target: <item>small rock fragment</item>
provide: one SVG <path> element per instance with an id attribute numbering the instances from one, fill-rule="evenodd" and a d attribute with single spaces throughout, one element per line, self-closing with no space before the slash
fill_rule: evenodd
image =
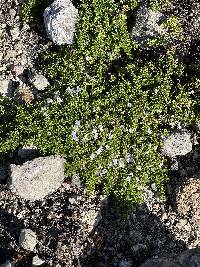
<path id="1" fill-rule="evenodd" d="M 13 93 L 12 86 L 12 81 L 10 80 L 0 80 L 0 95 L 5 96 L 7 96 L 11 97 Z"/>
<path id="2" fill-rule="evenodd" d="M 30 229 L 22 229 L 20 234 L 19 241 L 19 245 L 25 249 L 31 251 L 33 251 L 38 241 L 37 242 L 37 237 L 35 232 L 34 232 Z"/>
<path id="3" fill-rule="evenodd" d="M 61 184 L 65 177 L 64 172 L 64 159 L 59 156 L 50 156 L 48 157 L 40 157 L 33 160 L 25 162 L 23 165 L 10 165 L 10 176 L 8 179 L 8 186 L 14 194 L 15 193 L 21 197 L 31 201 L 40 200 L 49 194 L 53 193 L 56 190 L 61 186 Z"/>
<path id="4" fill-rule="evenodd" d="M 23 84 L 18 87 L 15 92 L 15 98 L 22 104 L 29 104 L 34 100 L 34 96 L 31 90 L 27 85 L 23 83 Z"/>
<path id="5" fill-rule="evenodd" d="M 189 133 L 185 131 L 186 132 L 178 132 L 170 134 L 168 137 L 164 138 L 163 143 L 163 145 L 161 149 L 162 154 L 169 157 L 174 158 L 172 157 L 178 156 L 185 155 L 192 151 L 192 146 L 191 137 Z"/>
<path id="6" fill-rule="evenodd" d="M 43 15 L 44 17 L 44 21 L 47 33 L 54 43 L 58 45 L 67 44 L 71 44 L 74 42 L 74 38 L 76 29 L 76 25 L 78 13 L 78 10 L 75 8 L 70 0 L 55 0 L 50 6 L 46 8 Z"/>
<path id="7" fill-rule="evenodd" d="M 40 74 L 37 74 L 33 75 L 30 79 L 30 81 L 37 90 L 42 91 L 46 89 L 46 88 L 49 84 L 48 80 L 42 75 Z"/>
<path id="8" fill-rule="evenodd" d="M 45 261 L 41 259 L 37 256 L 37 255 L 33 257 L 32 264 L 33 267 L 40 266 L 45 263 Z"/>

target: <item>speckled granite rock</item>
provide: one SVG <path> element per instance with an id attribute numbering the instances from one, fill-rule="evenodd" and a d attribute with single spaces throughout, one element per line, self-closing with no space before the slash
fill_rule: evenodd
<path id="1" fill-rule="evenodd" d="M 49 157 L 42 157 L 34 159 L 35 160 L 25 162 L 23 165 L 14 165 L 14 164 L 10 166 L 11 171 L 8 183 L 10 189 L 15 193 L 21 197 L 33 201 L 42 199 L 47 195 L 52 193 L 59 188 L 61 184 L 64 179 L 64 159 L 59 156 L 51 156 Z"/>
<path id="2" fill-rule="evenodd" d="M 185 131 L 186 132 L 178 132 L 172 133 L 168 136 L 164 138 L 163 143 L 163 145 L 161 149 L 163 155 L 167 156 L 172 158 L 179 155 L 185 155 L 192 151 L 192 146 L 191 137 L 189 133 Z"/>
<path id="3" fill-rule="evenodd" d="M 54 43 L 58 45 L 67 44 L 72 44 L 74 40 L 74 34 L 75 36 L 77 18 L 78 14 L 78 10 L 75 8 L 70 0 L 56 0 L 45 10 L 44 15 L 44 21 L 46 29 L 48 35 Z"/>

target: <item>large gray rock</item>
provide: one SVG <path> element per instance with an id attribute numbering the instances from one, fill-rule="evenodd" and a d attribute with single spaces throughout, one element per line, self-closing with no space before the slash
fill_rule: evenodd
<path id="1" fill-rule="evenodd" d="M 78 10 L 75 8 L 70 0 L 55 0 L 50 6 L 46 8 L 43 15 L 44 17 L 44 21 L 47 33 L 50 38 L 54 43 L 58 45 L 67 44 L 72 44 L 74 41 L 74 39 L 78 14 Z"/>
<path id="2" fill-rule="evenodd" d="M 59 156 L 50 156 L 48 157 L 42 157 L 34 159 L 35 160 L 25 162 L 23 165 L 14 165 L 14 164 L 10 166 L 11 171 L 8 183 L 9 188 L 15 193 L 21 197 L 31 201 L 40 200 L 49 194 L 50 194 L 59 188 L 61 184 L 64 179 L 64 159 Z"/>
<path id="3" fill-rule="evenodd" d="M 139 267 L 200 267 L 200 249 L 198 248 L 195 249 L 187 250 L 182 253 L 178 255 L 171 255 L 163 257 L 153 258 L 148 260 Z"/>
<path id="4" fill-rule="evenodd" d="M 37 237 L 35 233 L 36 232 L 34 232 L 30 229 L 22 229 L 20 233 L 19 240 L 19 245 L 25 249 L 29 251 L 33 251 L 38 241 L 37 242 Z"/>
<path id="5" fill-rule="evenodd" d="M 185 131 L 186 132 L 179 132 L 173 133 L 166 137 L 163 141 L 163 145 L 161 149 L 162 154 L 164 155 L 172 158 L 179 155 L 185 155 L 192 151 L 192 146 L 191 137 L 189 133 Z"/>
<path id="6" fill-rule="evenodd" d="M 132 37 L 134 41 L 138 43 L 143 45 L 147 43 L 148 39 L 152 37 L 157 37 L 165 35 L 166 31 L 165 27 L 162 25 L 161 21 L 163 20 L 164 16 L 163 14 L 157 11 L 152 11 L 149 7 L 145 6 L 140 6 L 136 13 L 136 15 L 135 24 L 132 30 Z"/>

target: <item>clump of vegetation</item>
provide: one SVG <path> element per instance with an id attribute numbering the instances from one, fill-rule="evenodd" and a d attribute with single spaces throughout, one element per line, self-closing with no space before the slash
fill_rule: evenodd
<path id="1" fill-rule="evenodd" d="M 0 133 L 0 145 L 2 155 L 15 150 L 22 144 L 35 144 L 42 155 L 53 154 L 62 154 L 66 160 L 66 175 L 71 178 L 76 172 L 84 180 L 90 193 L 102 185 L 106 194 L 114 195 L 119 201 L 136 202 L 142 202 L 142 192 L 149 184 L 154 183 L 160 192 L 160 197 L 164 199 L 164 185 L 168 178 L 168 173 L 165 159 L 159 152 L 161 137 L 165 135 L 171 126 L 175 127 L 179 124 L 186 127 L 198 119 L 198 104 L 199 94 L 197 86 L 198 81 L 194 76 L 192 81 L 186 81 L 185 76 L 185 66 L 178 60 L 174 46 L 162 46 L 144 51 L 138 44 L 133 43 L 127 28 L 127 12 L 137 7 L 137 1 L 129 1 L 97 0 L 89 1 L 83 0 L 80 5 L 76 44 L 68 46 L 63 46 L 55 52 L 50 52 L 44 56 L 46 73 L 52 81 L 52 86 L 42 100 L 33 105 L 22 106 L 17 104 L 13 105 L 9 99 L 0 99 L 1 118 Z M 12 107 L 8 111 L 8 105 Z"/>

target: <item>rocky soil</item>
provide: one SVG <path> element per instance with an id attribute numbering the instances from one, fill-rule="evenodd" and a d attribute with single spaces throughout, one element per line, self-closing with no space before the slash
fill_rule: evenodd
<path id="1" fill-rule="evenodd" d="M 34 188 L 40 187 L 41 180 L 37 173 L 38 167 L 34 162 L 34 158 L 38 158 L 37 148 L 21 148 L 14 159 L 10 154 L 10 161 L 0 163 L 0 266 L 56 266 L 81 266 L 85 267 L 96 266 L 137 267 L 151 257 L 160 256 L 166 256 L 169 262 L 162 266 L 170 266 L 172 260 L 168 255 L 182 252 L 187 249 L 200 248 L 200 132 L 198 124 L 186 132 L 181 128 L 179 133 L 172 134 L 166 141 L 163 152 L 168 158 L 170 177 L 167 188 L 167 200 L 164 204 L 159 201 L 156 188 L 153 183 L 145 192 L 145 203 L 141 205 L 132 205 L 131 210 L 127 216 L 121 216 L 114 207 L 112 198 L 107 198 L 100 192 L 89 198 L 84 187 L 77 175 L 73 177 L 72 182 L 67 180 L 63 173 L 56 172 L 60 175 L 54 189 L 45 187 L 47 191 L 41 193 L 42 197 L 38 197 L 39 189 L 34 195 L 29 193 L 31 181 L 27 183 L 27 179 L 37 180 Z M 0 95 L 14 97 L 22 103 L 28 103 L 37 100 L 40 91 L 45 89 L 49 84 L 47 80 L 40 72 L 39 54 L 54 44 L 46 35 L 36 32 L 33 24 L 29 25 L 21 21 L 20 12 L 22 1 L 18 0 L 0 0 Z M 190 10 L 185 10 L 182 4 L 174 1 L 173 13 L 180 13 L 180 17 L 185 19 L 186 13 L 190 20 L 184 23 L 189 35 L 186 51 L 188 51 L 192 42 L 196 42 L 199 37 L 199 30 L 200 20 L 195 19 L 200 8 L 198 2 L 192 4 Z M 154 261 L 142 266 L 157 266 Z M 53 177 L 49 177 L 49 183 L 51 182 Z M 198 260 L 196 266 L 200 266 L 200 262 Z M 62 172 L 62 166 L 58 170 Z M 188 266 L 181 262 L 182 266 Z M 26 169 L 29 168 L 31 175 Z"/>

